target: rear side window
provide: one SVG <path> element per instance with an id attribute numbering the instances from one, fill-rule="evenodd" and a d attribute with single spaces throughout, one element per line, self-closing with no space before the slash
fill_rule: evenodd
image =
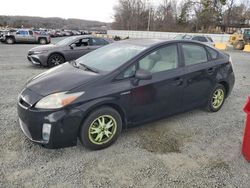
<path id="1" fill-rule="evenodd" d="M 33 35 L 33 32 L 31 31 L 29 31 L 29 35 Z"/>
<path id="2" fill-rule="evenodd" d="M 199 45 L 193 44 L 183 44 L 182 46 L 184 57 L 185 62 L 186 66 L 191 65 L 207 62 L 208 60 L 207 56 L 207 52 L 206 52 L 205 48 Z"/>
<path id="3" fill-rule="evenodd" d="M 214 60 L 218 59 L 218 52 L 212 49 L 213 48 L 206 47 L 209 54 L 212 60 Z"/>

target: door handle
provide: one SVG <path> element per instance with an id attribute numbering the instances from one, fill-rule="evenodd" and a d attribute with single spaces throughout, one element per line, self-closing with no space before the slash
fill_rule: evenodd
<path id="1" fill-rule="evenodd" d="M 178 77 L 179 78 L 175 78 L 172 83 L 172 85 L 179 86 L 183 84 L 183 79 Z"/>
<path id="2" fill-rule="evenodd" d="M 213 74 L 215 70 L 215 68 L 214 67 L 210 67 L 212 68 L 207 69 L 207 73 L 209 74 Z"/>

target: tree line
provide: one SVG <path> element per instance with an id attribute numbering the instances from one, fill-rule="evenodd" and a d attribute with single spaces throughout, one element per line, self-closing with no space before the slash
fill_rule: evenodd
<path id="1" fill-rule="evenodd" d="M 250 27 L 250 0 L 174 0 L 163 0 L 157 5 L 153 4 L 153 0 L 118 0 L 118 5 L 114 7 L 114 21 L 112 25 L 112 29 L 131 30 L 141 30 L 164 31 L 189 32 L 229 32 L 228 29 L 234 27 L 232 28 Z"/>
<path id="2" fill-rule="evenodd" d="M 22 27 L 27 28 L 31 28 L 31 27 L 35 28 L 39 28 L 60 29 L 85 29 L 87 30 L 93 28 L 109 27 L 109 24 L 107 23 L 95 21 L 86 20 L 78 19 L 71 19 L 55 18 L 57 17 L 51 18 L 36 17 L 24 16 L 1 16 L 0 14 L 0 26 L 4 27 L 8 26 L 10 28 L 20 28 Z"/>

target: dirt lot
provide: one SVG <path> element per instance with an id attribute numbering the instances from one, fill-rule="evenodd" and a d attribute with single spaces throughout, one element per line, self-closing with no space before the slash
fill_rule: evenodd
<path id="1" fill-rule="evenodd" d="M 0 187 L 129 187 L 250 187 L 250 164 L 241 156 L 241 147 L 245 116 L 242 109 L 250 92 L 250 53 L 236 52 L 228 52 L 233 56 L 236 79 L 236 83 L 232 93 L 225 103 L 221 111 L 217 113 L 208 113 L 199 109 L 146 125 L 124 131 L 116 143 L 107 149 L 99 151 L 89 151 L 79 144 L 75 147 L 56 150 L 45 149 L 29 141 L 21 131 L 18 124 L 16 106 L 17 96 L 27 79 L 47 69 L 31 66 L 26 62 L 26 52 L 35 45 L 8 45 L 0 44 L 0 173 Z"/>

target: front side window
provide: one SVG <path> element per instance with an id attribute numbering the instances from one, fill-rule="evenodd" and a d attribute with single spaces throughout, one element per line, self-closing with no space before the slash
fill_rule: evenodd
<path id="1" fill-rule="evenodd" d="M 127 78 L 133 76 L 138 69 L 143 69 L 151 72 L 152 74 L 155 73 L 161 72 L 177 68 L 178 66 L 178 54 L 177 45 L 169 45 L 156 50 L 157 51 L 154 51 L 142 59 L 135 65 L 130 66 L 124 73 L 123 76 L 123 78 Z"/>
<path id="2" fill-rule="evenodd" d="M 33 35 L 33 31 L 29 31 L 29 35 Z"/>
<path id="3" fill-rule="evenodd" d="M 20 35 L 28 35 L 28 32 L 23 30 L 19 30 L 18 32 L 17 30 L 17 34 Z"/>
<path id="4" fill-rule="evenodd" d="M 90 45 L 89 44 L 89 39 L 88 38 L 84 38 L 79 40 L 78 40 L 72 44 L 74 47 L 82 47 Z"/>
<path id="5" fill-rule="evenodd" d="M 184 56 L 184 58 L 186 66 L 202 63 L 206 62 L 208 61 L 207 57 L 207 53 L 205 49 L 205 48 L 199 45 L 193 44 L 183 44 L 182 47 L 183 52 Z"/>

